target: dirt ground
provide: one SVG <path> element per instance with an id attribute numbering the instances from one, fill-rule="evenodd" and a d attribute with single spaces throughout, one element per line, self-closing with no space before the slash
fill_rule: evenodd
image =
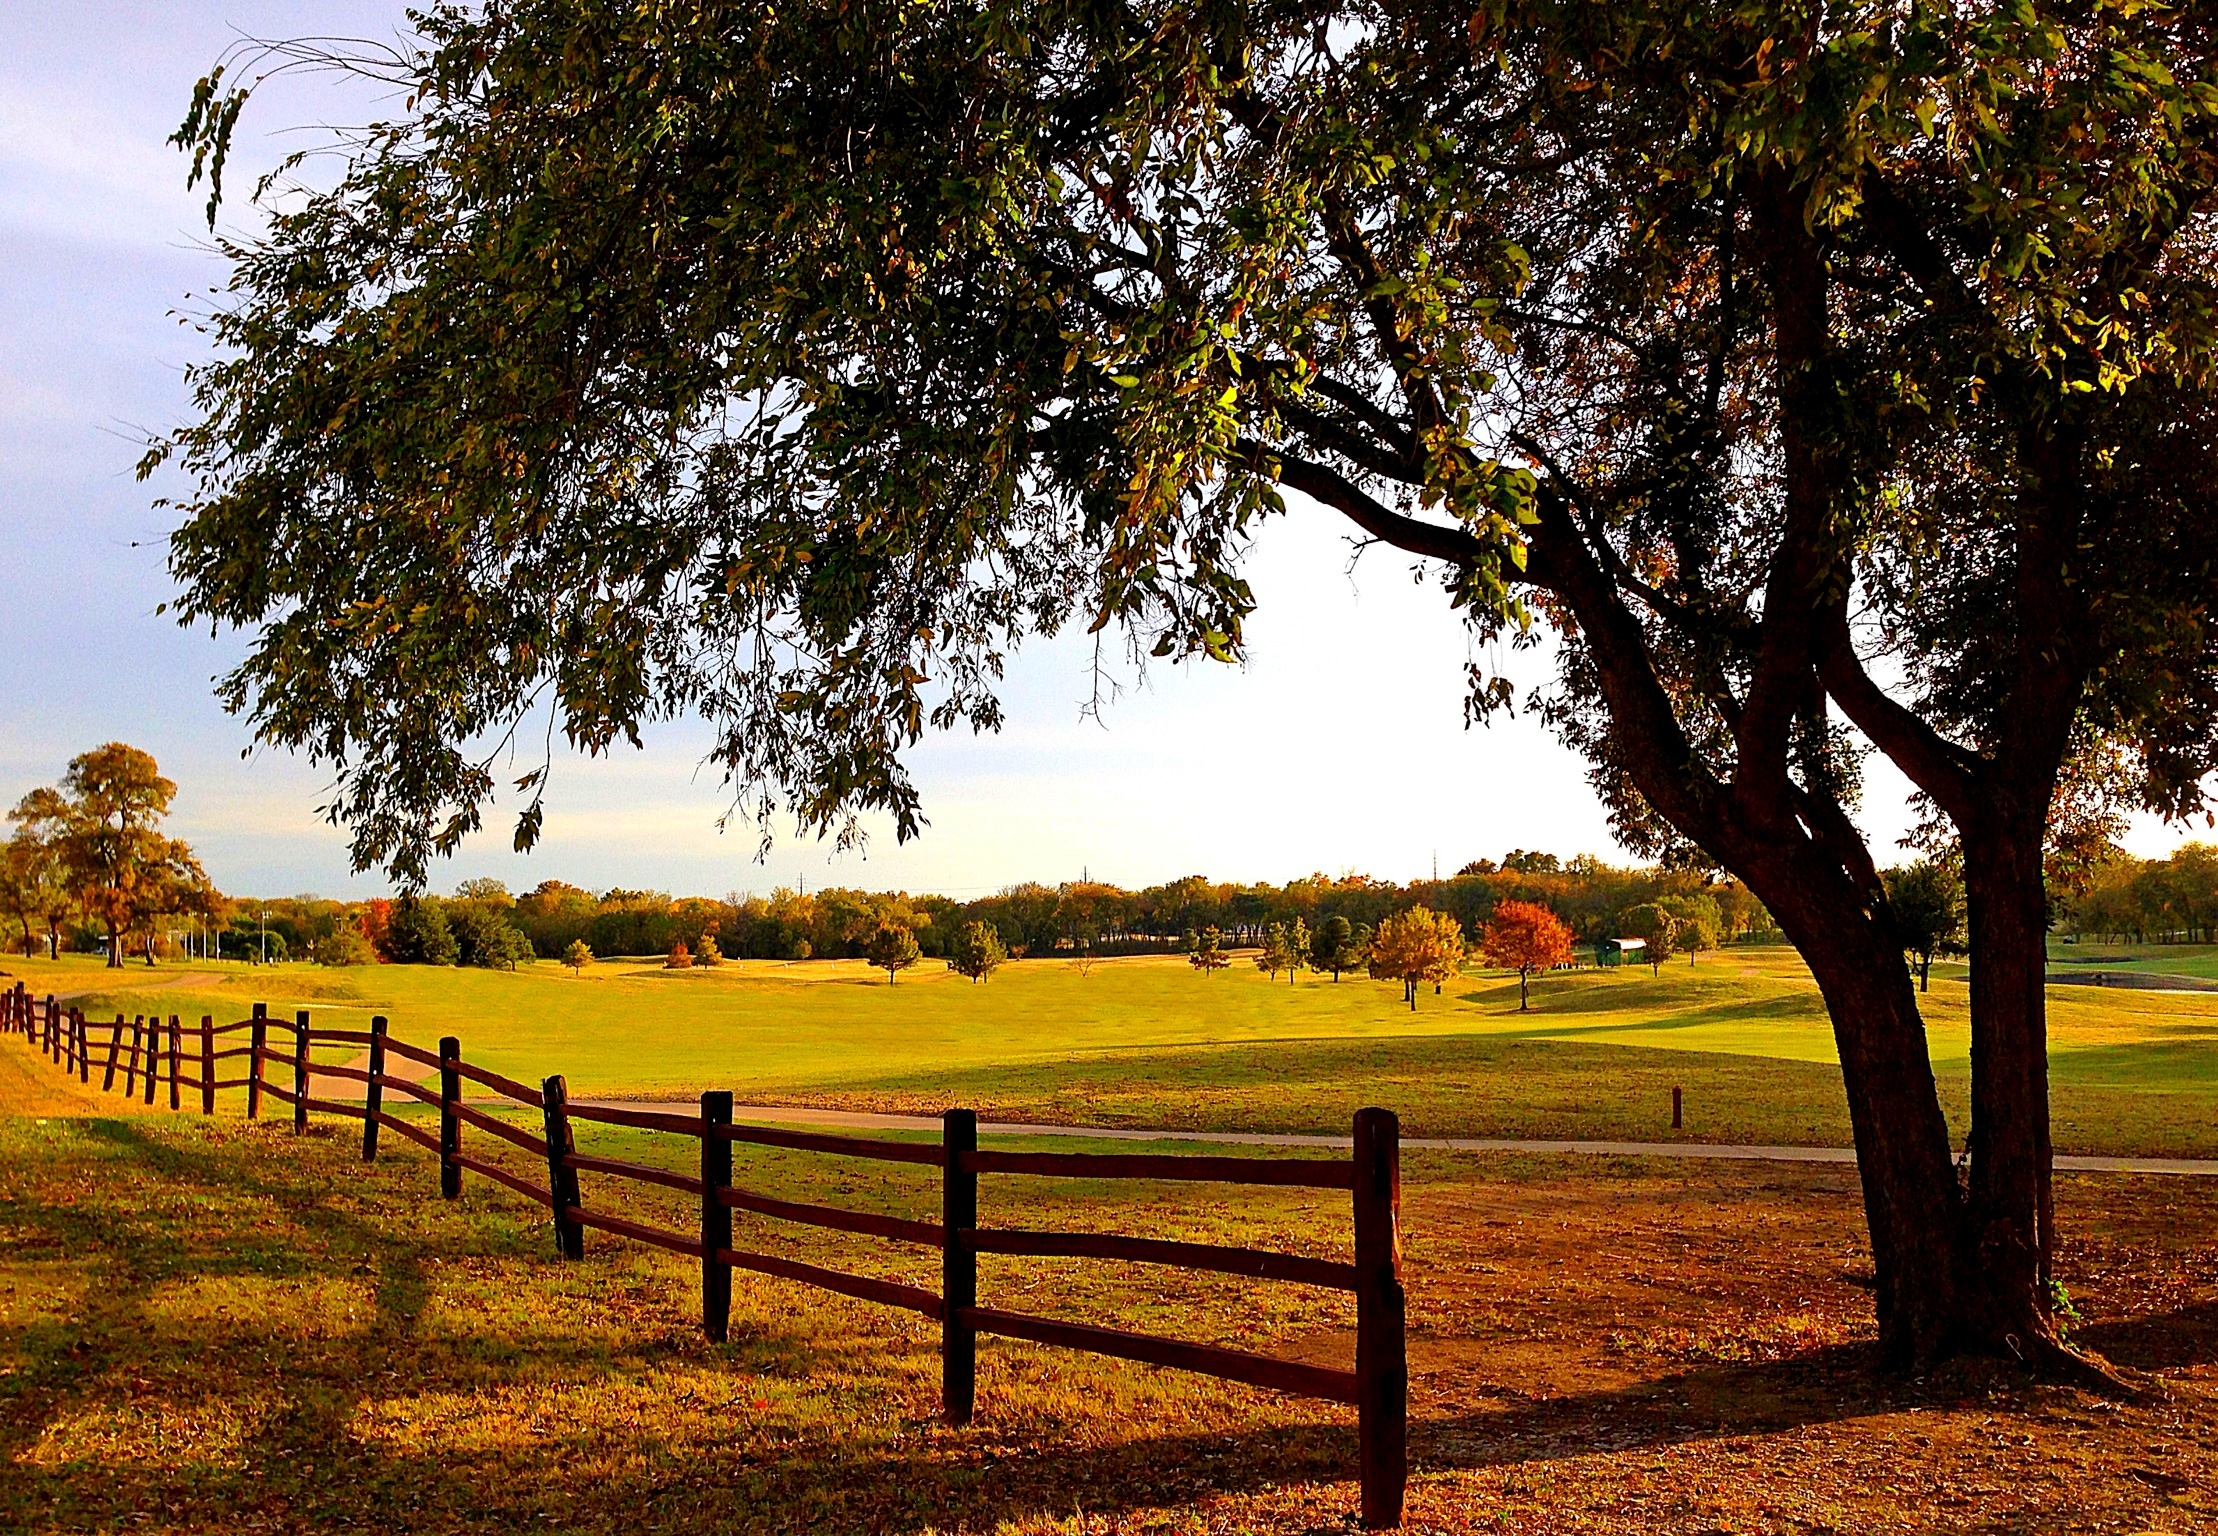
<path id="1" fill-rule="evenodd" d="M 1406 1195 L 1412 1305 L 1413 1524 L 1420 1529 L 1607 1532 L 2218 1531 L 2218 1180 L 2071 1175 L 2058 1179 L 2059 1273 L 2082 1316 L 2071 1337 L 2148 1380 L 2143 1401 L 2119 1402 L 2027 1382 L 2004 1366 L 1956 1365 L 1925 1379 L 1892 1379 L 1874 1371 L 1869 1264 L 1853 1170 L 1779 1166 L 1689 1171 L 1623 1164 L 1600 1176 L 1543 1176 L 1483 1184 L 1413 1182 Z"/>
<path id="2" fill-rule="evenodd" d="M 556 1262 L 536 1208 L 482 1179 L 441 1203 L 428 1159 L 408 1148 L 364 1165 L 348 1135 L 152 1116 L 130 1119 L 0 1117 L 0 1531 L 579 1532 L 930 1536 L 1327 1536 L 1352 1530 L 1354 1432 L 1347 1409 L 1096 1357 L 991 1339 L 981 1354 L 981 1418 L 964 1431 L 941 1425 L 936 1327 L 758 1276 L 735 1279 L 732 1340 L 702 1340 L 693 1261 L 596 1235 L 583 1263 Z M 2033 1384 L 2007 1364 L 1959 1364 L 1920 1380 L 1875 1369 L 1868 1254 L 1853 1171 L 1834 1167 L 1409 1153 L 1403 1170 L 1412 1385 L 1409 1531 L 1435 1536 L 1517 1533 L 2218 1532 L 2218 1179 L 2080 1174 L 2059 1179 L 2060 1273 L 2082 1315 L 2073 1336 L 2147 1383 L 2132 1401 Z M 1335 1295 L 1139 1266 L 1010 1259 L 989 1277 L 1001 1303 L 1346 1365 L 1352 1345 Z M 1134 1228 L 1330 1252 L 1346 1241 L 1346 1207 L 1301 1191 L 1260 1190 L 1244 1215 L 1197 1186 L 1134 1186 L 1122 1197 L 1074 1184 L 995 1209 L 1008 1224 Z M 762 1189 L 925 1214 L 929 1187 L 873 1189 L 861 1180 Z M 842 1233 L 796 1255 L 831 1262 L 856 1248 Z"/>

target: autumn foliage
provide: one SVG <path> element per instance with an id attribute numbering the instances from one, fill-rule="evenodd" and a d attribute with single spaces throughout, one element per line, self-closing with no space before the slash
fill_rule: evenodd
<path id="1" fill-rule="evenodd" d="M 1418 987 L 1428 981 L 1437 989 L 1456 975 L 1466 951 L 1462 928 L 1453 916 L 1420 906 L 1389 916 L 1377 928 L 1369 953 L 1369 973 L 1376 979 L 1402 981 L 1407 1005 L 1414 1011 Z"/>
<path id="2" fill-rule="evenodd" d="M 1480 935 L 1479 948 L 1485 964 L 1517 971 L 1520 983 L 1520 1012 L 1529 1009 L 1529 980 L 1532 974 L 1570 963 L 1572 956 L 1572 932 L 1546 907 L 1535 903 L 1510 900 L 1498 904 Z"/>

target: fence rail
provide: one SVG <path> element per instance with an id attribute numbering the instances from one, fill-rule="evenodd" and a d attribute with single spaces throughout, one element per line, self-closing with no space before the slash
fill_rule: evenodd
<path id="1" fill-rule="evenodd" d="M 165 1071 L 170 1109 L 189 1087 L 210 1115 L 219 1089 L 245 1088 L 247 1116 L 259 1118 L 264 1095 L 290 1107 L 295 1132 L 306 1131 L 311 1112 L 360 1120 L 365 1160 L 376 1159 L 381 1129 L 422 1147 L 438 1158 L 442 1198 L 456 1199 L 469 1172 L 546 1208 L 559 1258 L 580 1259 L 587 1229 L 661 1248 L 700 1262 L 703 1331 L 718 1342 L 728 1334 L 731 1271 L 744 1270 L 919 1314 L 941 1325 L 943 1415 L 952 1425 L 968 1424 L 975 1413 L 977 1336 L 995 1335 L 1189 1371 L 1357 1407 L 1363 1525 L 1376 1530 L 1400 1525 L 1406 1476 L 1405 1305 L 1400 1273 L 1398 1121 L 1388 1110 L 1364 1109 L 1354 1117 L 1353 1155 L 1344 1159 L 1168 1154 L 1037 1153 L 979 1149 L 974 1111 L 947 1110 L 936 1145 L 733 1124 L 730 1092 L 703 1092 L 697 1115 L 574 1103 L 560 1075 L 533 1087 L 463 1060 L 458 1040 L 445 1037 L 435 1052 L 392 1038 L 382 1015 L 367 1030 L 315 1029 L 304 1010 L 288 1025 L 257 1004 L 251 1019 L 183 1028 L 176 1015 L 93 1021 L 19 986 L 0 994 L 0 1032 L 21 1034 L 87 1085 L 97 1054 L 102 1088 L 153 1105 Z M 1323 1287 L 1354 1294 L 1358 1319 L 1352 1370 L 980 1305 L 978 1254 L 1098 1259 Z M 980 1176 L 1096 1180 L 1189 1181 L 1348 1192 L 1353 1226 L 1353 1262 L 1241 1247 L 1118 1234 L 987 1226 L 980 1221 Z M 941 1211 L 937 1223 L 771 1197 L 732 1184 L 734 1144 L 940 1169 Z M 733 1246 L 732 1212 L 939 1250 L 942 1285 L 934 1290 Z M 579 1175 L 658 1187 L 699 1199 L 698 1229 L 682 1232 L 617 1215 L 585 1202 Z M 698 1148 L 697 1174 L 577 1150 L 573 1126 L 581 1121 L 686 1138 Z M 463 1150 L 464 1127 L 540 1159 L 545 1180 L 532 1180 Z M 461 1101 L 464 1080 L 540 1112 L 542 1136 Z M 384 1110 L 388 1089 L 438 1110 L 437 1132 Z M 311 1049 L 321 1043 L 366 1049 L 368 1065 L 315 1064 Z M 363 1085 L 362 1104 L 313 1095 L 313 1075 Z M 438 1088 L 388 1070 L 393 1057 L 437 1072 Z M 245 1078 L 218 1078 L 217 1062 L 246 1057 Z M 216 1038 L 242 1032 L 250 1043 L 216 1049 Z M 180 1070 L 189 1037 L 198 1071 Z"/>

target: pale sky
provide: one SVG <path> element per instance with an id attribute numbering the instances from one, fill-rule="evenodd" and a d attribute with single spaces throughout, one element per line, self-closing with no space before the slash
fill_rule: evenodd
<path id="1" fill-rule="evenodd" d="M 1373 550 L 1351 577 L 1341 521 L 1301 502 L 1259 538 L 1250 573 L 1260 601 L 1247 667 L 1160 667 L 1095 721 L 1082 718 L 1091 649 L 1081 635 L 1027 649 L 1010 668 L 1006 729 L 995 737 L 929 740 L 912 758 L 932 827 L 905 848 L 884 833 L 860 856 L 787 837 L 758 865 L 751 829 L 714 830 L 724 804 L 700 726 L 662 728 L 608 762 L 558 762 L 539 851 L 515 857 L 501 813 L 432 883 L 490 873 L 521 889 L 545 878 L 701 893 L 840 883 L 977 895 L 1019 880 L 1107 879 L 1134 886 L 1196 873 L 1243 881 L 1356 870 L 1401 881 L 1517 847 L 1618 856 L 1578 759 L 1526 719 L 1466 732 L 1460 718 L 1467 640 L 1434 581 L 1413 586 L 1406 558 Z M 181 787 L 171 830 L 193 842 L 218 885 L 235 893 L 366 893 L 384 882 L 349 875 L 343 835 L 315 816 L 326 778 L 304 761 L 251 747 L 245 727 L 218 707 L 208 682 L 241 653 L 239 637 L 184 632 L 154 611 L 172 592 L 164 566 L 165 516 L 132 473 L 145 434 L 183 419 L 182 370 L 201 345 L 175 312 L 222 280 L 179 154 L 165 146 L 201 73 L 241 36 L 392 36 L 404 7 L 376 1 L 177 0 L 0 7 L 0 663 L 0 799 L 57 778 L 71 754 L 113 738 L 149 749 Z M 302 77 L 273 83 L 247 108 L 229 179 L 235 198 L 318 122 L 359 120 L 373 109 L 339 82 Z M 1875 764 L 1864 819 L 1885 863 L 1906 821 L 1899 777 Z M 2144 822 L 2128 845 L 2154 856 L 2187 834 Z M 1512 675 L 1537 682 L 1546 667 L 1528 656 Z"/>

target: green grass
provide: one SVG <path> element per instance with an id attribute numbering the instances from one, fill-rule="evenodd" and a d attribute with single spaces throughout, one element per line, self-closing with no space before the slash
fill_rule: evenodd
<path id="1" fill-rule="evenodd" d="M 2175 944 L 2140 945 L 2134 944 L 2109 944 L 2083 940 L 2072 944 L 2053 940 L 2048 950 L 2052 972 L 2065 973 L 2079 969 L 2128 972 L 2155 975 L 2169 975 L 2218 980 L 2218 946 Z"/>
<path id="2" fill-rule="evenodd" d="M 90 960 L 6 963 L 33 988 L 83 992 L 86 1011 L 243 1017 L 258 999 L 279 1019 L 307 1007 L 318 1022 L 357 1027 L 382 1012 L 400 1037 L 427 1044 L 451 1032 L 471 1059 L 529 1081 L 560 1070 L 579 1094 L 690 1097 L 706 1086 L 730 1087 L 744 1100 L 926 1110 L 961 1102 L 1004 1117 L 1167 1128 L 1340 1131 L 1364 1102 L 1397 1108 L 1409 1135 L 1667 1137 L 1670 1088 L 1685 1089 L 1689 1138 L 1840 1145 L 1848 1135 L 1830 1026 L 1808 972 L 1786 948 L 1733 948 L 1690 965 L 1560 973 L 1535 983 L 1533 1011 L 1518 1012 L 1515 979 L 1472 973 L 1409 1012 L 1394 987 L 1356 978 L 1272 982 L 1243 963 L 1205 977 L 1176 960 L 1020 961 L 978 986 L 927 962 L 891 986 L 858 962 L 746 963 L 676 974 L 641 964 L 599 964 L 580 976 L 547 962 L 515 974 L 418 968 L 174 967 L 105 972 Z M 2049 994 L 2056 1145 L 2063 1151 L 2218 1156 L 2218 997 L 2061 987 Z M 1924 1001 L 1943 1103 L 1960 1136 L 1968 1118 L 1967 988 L 1960 974 L 1937 976 Z"/>

